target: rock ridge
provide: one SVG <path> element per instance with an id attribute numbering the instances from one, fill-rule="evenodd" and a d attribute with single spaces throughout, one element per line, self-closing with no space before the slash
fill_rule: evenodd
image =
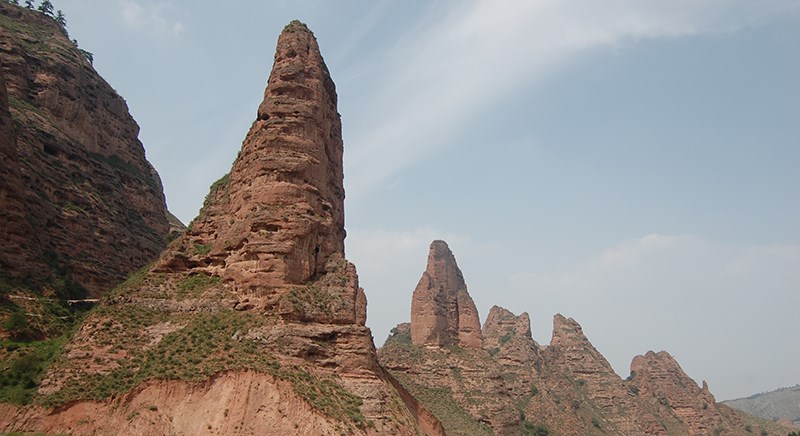
<path id="1" fill-rule="evenodd" d="M 542 347 L 532 339 L 529 315 L 524 312 L 519 315 L 499 306 L 492 306 L 481 331 L 482 347 L 466 347 L 456 342 L 452 320 L 457 319 L 451 293 L 435 293 L 441 289 L 465 289 L 463 277 L 445 243 L 434 240 L 429 253 L 428 266 L 413 295 L 411 322 L 398 325 L 378 352 L 380 361 L 387 371 L 440 420 L 447 434 L 494 435 L 566 434 L 597 435 L 607 434 L 630 435 L 787 434 L 781 426 L 736 413 L 725 406 L 717 404 L 704 383 L 702 388 L 687 376 L 668 352 L 648 353 L 633 359 L 631 377 L 625 380 L 615 373 L 608 361 L 592 344 L 577 321 L 559 314 L 553 317 L 552 339 L 548 345 Z"/>

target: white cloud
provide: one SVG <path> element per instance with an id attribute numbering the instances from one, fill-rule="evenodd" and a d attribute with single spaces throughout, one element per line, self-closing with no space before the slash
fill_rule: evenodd
<path id="1" fill-rule="evenodd" d="M 694 236 L 674 236 L 652 234 L 611 248 L 579 266 L 563 271 L 521 271 L 510 276 L 508 288 L 500 297 L 514 312 L 529 311 L 533 315 L 534 336 L 543 343 L 549 342 L 551 314 L 561 312 L 578 320 L 593 343 L 609 360 L 619 373 L 626 376 L 631 358 L 652 349 L 666 349 L 674 354 L 690 376 L 709 379 L 713 393 L 724 399 L 757 392 L 769 386 L 778 387 L 796 382 L 794 367 L 786 362 L 800 361 L 800 352 L 793 344 L 800 325 L 796 312 L 800 300 L 800 245 L 731 246 L 710 242 Z M 754 370 L 769 366 L 770 371 Z"/>
<path id="2" fill-rule="evenodd" d="M 146 0 L 119 0 L 120 10 L 123 20 L 126 26 L 131 29 L 142 30 L 162 35 L 171 35 L 177 37 L 181 35 L 185 29 L 184 23 L 172 17 L 174 9 L 175 9 L 171 2 L 159 1 L 154 2 Z"/>
<path id="3" fill-rule="evenodd" d="M 369 127 L 356 132 L 348 142 L 348 168 L 355 168 L 349 175 L 349 195 L 354 198 L 377 186 L 420 158 L 446 146 L 462 125 L 509 93 L 540 81 L 549 74 L 585 53 L 643 39 L 677 37 L 711 32 L 732 31 L 798 9 L 797 1 L 775 0 L 755 2 L 740 0 L 682 0 L 670 1 L 612 0 L 600 2 L 588 0 L 474 0 L 449 9 L 437 19 L 425 23 L 423 28 L 410 28 L 408 35 L 372 72 L 380 84 L 361 105 L 377 118 Z"/>

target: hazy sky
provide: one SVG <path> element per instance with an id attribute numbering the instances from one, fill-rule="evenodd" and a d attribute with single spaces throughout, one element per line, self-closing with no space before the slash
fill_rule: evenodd
<path id="1" fill-rule="evenodd" d="M 368 323 L 380 347 L 392 325 L 409 320 L 411 294 L 425 266 L 428 244 L 437 237 L 450 242 L 483 320 L 492 304 L 532 315 L 534 336 L 542 345 L 550 342 L 552 316 L 557 312 L 575 318 L 621 376 L 627 376 L 632 356 L 651 350 L 669 350 L 696 381 L 706 379 L 719 400 L 800 383 L 800 93 L 800 0 L 671 0 L 269 1 L 55 0 L 55 8 L 64 10 L 72 37 L 94 54 L 96 68 L 126 100 L 139 125 L 148 157 L 162 176 L 170 209 L 186 223 L 196 215 L 210 184 L 228 171 L 261 101 L 279 32 L 292 19 L 301 19 L 315 32 L 337 88 L 344 127 L 347 240 L 347 257 L 356 264 L 369 301 Z"/>

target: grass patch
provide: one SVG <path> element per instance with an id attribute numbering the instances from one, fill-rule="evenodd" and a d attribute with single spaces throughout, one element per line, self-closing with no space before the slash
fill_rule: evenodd
<path id="1" fill-rule="evenodd" d="M 22 405 L 29 404 L 34 397 L 37 389 L 47 367 L 58 357 L 71 334 L 65 334 L 57 338 L 40 341 L 22 342 L 10 340 L 1 340 L 0 344 L 6 351 L 0 361 L 0 402 L 8 402 Z"/>
<path id="2" fill-rule="evenodd" d="M 195 243 L 193 246 L 192 250 L 193 254 L 198 255 L 204 256 L 208 254 L 212 248 L 212 244 L 199 244 Z"/>
<path id="3" fill-rule="evenodd" d="M 504 345 L 510 341 L 514 336 L 516 334 L 516 330 L 512 329 L 511 329 L 499 338 L 500 346 Z"/>
<path id="4" fill-rule="evenodd" d="M 88 212 L 81 207 L 73 203 L 67 203 L 62 207 L 62 211 L 73 212 L 87 216 L 89 215 Z"/>
<path id="5" fill-rule="evenodd" d="M 532 423 L 526 420 L 521 425 L 520 431 L 523 436 L 549 436 L 549 430 L 546 426 L 538 424 Z"/>
<path id="6" fill-rule="evenodd" d="M 440 420 L 447 434 L 464 435 L 494 435 L 493 430 L 487 425 L 476 420 L 454 400 L 452 390 L 448 387 L 431 387 L 415 383 L 406 373 L 390 371 L 392 375 L 417 399 Z"/>
<path id="7" fill-rule="evenodd" d="M 212 276 L 205 273 L 197 273 L 199 274 L 190 275 L 180 282 L 177 287 L 177 296 L 180 298 L 184 298 L 188 296 L 192 296 L 196 297 L 202 294 L 208 288 L 219 285 L 221 281 L 220 276 Z"/>

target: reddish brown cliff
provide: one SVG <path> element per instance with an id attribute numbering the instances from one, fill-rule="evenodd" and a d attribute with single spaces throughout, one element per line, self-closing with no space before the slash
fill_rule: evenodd
<path id="1" fill-rule="evenodd" d="M 457 345 L 469 348 L 480 348 L 482 344 L 480 325 L 477 310 L 469 294 L 462 274 L 456 263 L 455 257 L 445 242 L 438 240 L 431 243 L 427 266 L 412 296 L 411 323 L 411 335 L 413 343 L 417 345 Z"/>
<path id="2" fill-rule="evenodd" d="M 150 419 L 110 429 L 121 432 L 196 434 L 200 421 L 227 434 L 417 434 L 421 428 L 436 429 L 437 419 L 395 387 L 378 362 L 370 331 L 366 326 L 366 299 L 354 266 L 344 258 L 342 140 L 334 86 L 311 30 L 296 20 L 285 27 L 278 40 L 274 64 L 256 119 L 229 174 L 213 185 L 201 212 L 187 231 L 170 245 L 153 268 L 140 272 L 105 298 L 86 320 L 39 386 L 37 401 L 42 405 L 67 405 L 58 409 L 36 408 L 17 410 L 15 422 L 0 425 L 0 431 L 19 429 L 64 432 L 79 427 L 88 434 L 110 430 L 103 422 L 119 418 L 118 410 L 133 410 L 151 400 Z M 245 397 L 228 398 L 236 391 L 254 393 Z M 231 405 L 230 413 L 217 413 L 222 405 Z M 89 413 L 102 413 L 104 419 L 97 419 Z"/>
<path id="3" fill-rule="evenodd" d="M 38 12 L 0 2 L 0 60 L 4 78 L 3 101 L 0 116 L 3 132 L 1 145 L 5 169 L 0 176 L 4 236 L 9 237 L 0 252 L 0 262 L 4 275 L 28 280 L 43 285 L 50 285 L 56 280 L 66 280 L 75 284 L 69 291 L 83 287 L 93 296 L 110 289 L 130 272 L 153 260 L 162 249 L 167 231 L 166 206 L 159 177 L 147 160 L 138 136 L 139 128 L 128 112 L 125 102 L 95 71 L 85 57 L 65 35 L 54 20 Z"/>

